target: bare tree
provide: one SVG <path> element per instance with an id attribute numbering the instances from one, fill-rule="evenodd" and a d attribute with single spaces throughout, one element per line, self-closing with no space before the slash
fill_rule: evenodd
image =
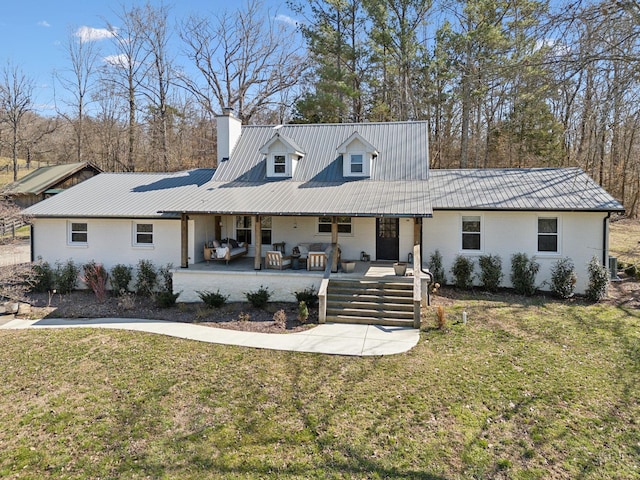
<path id="1" fill-rule="evenodd" d="M 87 106 L 90 99 L 93 78 L 96 72 L 99 55 L 99 51 L 94 39 L 83 30 L 79 29 L 70 33 L 66 47 L 66 51 L 70 62 L 70 69 L 64 74 L 57 74 L 56 77 L 64 90 L 70 94 L 70 100 L 65 100 L 65 103 L 72 111 L 63 110 L 59 112 L 73 127 L 75 139 L 75 155 L 78 162 L 83 161 L 84 122 Z"/>
<path id="2" fill-rule="evenodd" d="M 139 7 L 133 7 L 128 10 L 123 10 L 118 16 L 120 25 L 116 26 L 107 21 L 107 29 L 113 33 L 112 39 L 116 49 L 116 54 L 106 57 L 105 81 L 114 84 L 116 92 L 126 98 L 128 106 L 128 120 L 127 124 L 128 140 L 128 145 L 126 167 L 128 171 L 135 171 L 136 165 L 136 138 L 138 130 L 136 117 L 138 108 L 137 101 L 141 84 L 149 67 L 147 60 L 150 51 L 144 49 L 144 36 L 141 28 L 144 24 L 144 10 Z"/>
<path id="3" fill-rule="evenodd" d="M 17 182 L 18 176 L 18 149 L 21 142 L 21 132 L 22 124 L 26 114 L 31 111 L 34 85 L 32 80 L 26 77 L 24 73 L 17 67 L 8 63 L 3 70 L 0 87 L 0 112 L 2 116 L 1 121 L 9 125 L 9 138 L 8 142 L 11 152 L 13 167 L 13 180 Z"/>
<path id="4" fill-rule="evenodd" d="M 231 14 L 225 12 L 212 18 L 207 16 L 192 16 L 184 24 L 180 35 L 186 46 L 187 56 L 194 62 L 204 81 L 204 85 L 185 77 L 180 79 L 187 89 L 195 95 L 208 113 L 214 115 L 226 107 L 233 108 L 244 123 L 248 123 L 251 118 L 278 104 L 281 93 L 297 85 L 305 66 L 303 55 L 291 32 L 287 30 L 285 24 L 277 22 L 267 14 L 262 14 L 262 4 L 257 0 L 249 0 L 243 9 Z"/>

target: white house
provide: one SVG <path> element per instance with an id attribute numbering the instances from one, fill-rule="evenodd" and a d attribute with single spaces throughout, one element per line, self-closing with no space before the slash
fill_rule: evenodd
<path id="1" fill-rule="evenodd" d="M 360 260 L 365 251 L 372 261 L 406 261 L 416 244 L 421 249 L 423 263 L 436 249 L 441 253 L 447 272 L 457 254 L 475 258 L 487 254 L 499 254 L 503 259 L 504 286 L 509 287 L 510 256 L 523 251 L 542 265 L 537 282 L 549 281 L 551 266 L 562 257 L 571 257 L 577 269 L 577 292 L 583 292 L 588 282 L 587 265 L 592 257 L 608 262 L 608 220 L 612 212 L 624 211 L 621 205 L 579 168 L 430 170 L 428 166 L 428 124 L 420 122 L 262 126 L 243 126 L 230 112 L 218 117 L 218 168 L 171 173 L 103 173 L 25 210 L 33 219 L 33 256 L 53 263 L 71 258 L 80 263 L 95 259 L 109 267 L 119 263 L 135 264 L 142 257 L 158 264 L 172 263 L 178 267 L 175 277 L 186 301 L 193 300 L 201 278 L 194 273 L 187 281 L 184 274 L 197 271 L 212 252 L 204 248 L 229 237 L 243 244 L 254 275 L 265 270 L 264 253 L 280 247 L 287 255 L 298 244 L 339 244 L 341 259 Z M 226 277 L 219 286 L 241 291 L 247 288 L 247 279 Z M 254 283 L 264 284 L 269 278 L 258 276 Z"/>

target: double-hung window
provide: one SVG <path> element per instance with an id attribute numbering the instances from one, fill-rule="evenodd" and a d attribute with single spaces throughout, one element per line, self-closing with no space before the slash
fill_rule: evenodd
<path id="1" fill-rule="evenodd" d="M 462 216 L 462 250 L 481 251 L 481 216 Z"/>
<path id="2" fill-rule="evenodd" d="M 153 224 L 149 223 L 134 223 L 134 245 L 139 246 L 149 246 L 153 245 Z"/>
<path id="3" fill-rule="evenodd" d="M 558 218 L 554 217 L 538 217 L 538 252 L 558 252 Z"/>
<path id="4" fill-rule="evenodd" d="M 350 172 L 353 174 L 359 174 L 363 173 L 364 169 L 364 162 L 363 164 L 364 155 L 359 153 L 357 154 L 350 154 Z"/>
<path id="5" fill-rule="evenodd" d="M 236 216 L 236 238 L 238 242 L 245 242 L 247 245 L 252 243 L 252 216 Z"/>
<path id="6" fill-rule="evenodd" d="M 272 245 L 272 216 L 262 216 L 261 219 L 261 239 L 263 245 Z"/>
<path id="7" fill-rule="evenodd" d="M 69 222 L 69 232 L 68 237 L 70 245 L 71 244 L 86 245 L 88 242 L 88 224 L 83 222 Z"/>
<path id="8" fill-rule="evenodd" d="M 282 154 L 277 154 L 273 156 L 273 166 L 275 175 L 285 175 L 287 171 L 287 164 L 286 159 L 287 161 L 286 155 Z"/>

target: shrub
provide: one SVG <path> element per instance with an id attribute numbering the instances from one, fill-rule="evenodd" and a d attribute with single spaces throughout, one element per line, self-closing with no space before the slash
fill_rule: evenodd
<path id="1" fill-rule="evenodd" d="M 274 314 L 273 319 L 276 326 L 280 328 L 284 329 L 286 328 L 286 324 L 287 318 L 285 311 L 281 309 Z"/>
<path id="2" fill-rule="evenodd" d="M 589 283 L 585 293 L 587 298 L 593 302 L 597 302 L 605 298 L 609 281 L 609 273 L 606 266 L 600 264 L 596 257 L 593 257 L 588 265 L 589 279 Z"/>
<path id="3" fill-rule="evenodd" d="M 140 260 L 137 265 L 137 269 L 135 286 L 135 290 L 138 295 L 147 296 L 152 296 L 157 286 L 158 278 L 158 274 L 156 269 L 152 262 L 148 260 Z"/>
<path id="4" fill-rule="evenodd" d="M 160 287 L 161 291 L 169 293 L 173 293 L 173 279 L 171 270 L 173 269 L 173 263 L 169 263 L 159 269 L 159 276 L 162 283 L 161 283 Z"/>
<path id="5" fill-rule="evenodd" d="M 55 282 L 55 273 L 49 262 L 38 262 L 33 265 L 34 278 L 31 288 L 32 291 L 40 293 L 45 293 L 54 290 Z"/>
<path id="6" fill-rule="evenodd" d="M 511 256 L 511 282 L 516 293 L 527 296 L 533 296 L 538 288 L 535 285 L 535 279 L 539 269 L 539 264 L 532 259 L 530 260 L 526 253 L 517 253 Z"/>
<path id="7" fill-rule="evenodd" d="M 104 266 L 93 261 L 83 265 L 83 275 L 82 280 L 94 293 L 99 302 L 105 302 L 107 295 L 107 286 L 108 274 Z"/>
<path id="8" fill-rule="evenodd" d="M 635 278 L 638 276 L 638 269 L 637 265 L 633 264 L 630 264 L 624 268 L 624 273 L 630 277 Z"/>
<path id="9" fill-rule="evenodd" d="M 551 287 L 554 294 L 561 298 L 565 299 L 570 297 L 573 295 L 577 278 L 575 272 L 574 264 L 570 258 L 566 257 L 555 262 L 551 269 Z"/>
<path id="10" fill-rule="evenodd" d="M 177 299 L 181 292 L 175 293 L 165 291 L 161 291 L 156 293 L 155 297 L 157 305 L 161 308 L 169 308 L 175 305 Z"/>
<path id="11" fill-rule="evenodd" d="M 469 289 L 472 287 L 474 264 L 473 260 L 470 259 L 461 255 L 457 255 L 451 268 L 451 271 L 454 278 L 454 283 L 457 288 L 464 289 Z"/>
<path id="12" fill-rule="evenodd" d="M 500 255 L 484 255 L 479 257 L 479 265 L 481 270 L 480 279 L 481 284 L 484 289 L 491 292 L 497 292 L 503 277 L 502 268 L 502 261 Z"/>
<path id="13" fill-rule="evenodd" d="M 129 285 L 132 279 L 132 268 L 130 265 L 118 264 L 112 268 L 111 273 L 109 279 L 111 287 L 114 293 L 119 296 L 129 292 Z"/>
<path id="14" fill-rule="evenodd" d="M 298 319 L 301 323 L 305 323 L 308 319 L 309 315 L 309 311 L 307 305 L 305 301 L 300 301 L 298 307 Z"/>
<path id="15" fill-rule="evenodd" d="M 428 263 L 428 267 L 430 272 L 433 276 L 433 282 L 442 285 L 446 285 L 446 278 L 444 269 L 442 263 L 442 257 L 439 250 L 435 250 L 435 252 L 430 255 Z"/>
<path id="16" fill-rule="evenodd" d="M 218 308 L 225 304 L 229 297 L 222 294 L 218 291 L 214 292 L 206 291 L 197 291 L 197 294 L 207 307 Z"/>
<path id="17" fill-rule="evenodd" d="M 268 287 L 261 286 L 258 290 L 250 292 L 245 293 L 247 300 L 256 308 L 264 308 L 267 304 L 271 296 Z"/>
<path id="18" fill-rule="evenodd" d="M 302 302 L 304 301 L 306 305 L 310 308 L 314 308 L 318 303 L 318 297 L 317 293 L 313 287 L 309 287 L 299 292 L 297 291 L 295 292 L 295 296 L 298 303 Z"/>
<path id="19" fill-rule="evenodd" d="M 59 293 L 66 294 L 74 290 L 76 287 L 78 276 L 80 272 L 78 266 L 76 266 L 73 260 L 69 259 L 65 264 L 56 263 L 56 268 L 54 276 L 55 278 L 55 284 Z"/>

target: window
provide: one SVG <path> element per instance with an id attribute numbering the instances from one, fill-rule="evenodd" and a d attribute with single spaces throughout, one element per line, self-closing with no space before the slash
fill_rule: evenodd
<path id="1" fill-rule="evenodd" d="M 538 252 L 558 252 L 558 218 L 538 218 Z"/>
<path id="2" fill-rule="evenodd" d="M 336 218 L 338 226 L 338 233 L 347 234 L 349 235 L 352 234 L 352 228 L 351 217 L 340 216 Z M 330 234 L 331 232 L 332 217 L 327 216 L 325 217 L 319 217 L 318 226 L 318 233 Z"/>
<path id="3" fill-rule="evenodd" d="M 236 238 L 238 242 L 244 242 L 248 244 L 252 244 L 252 220 L 251 216 L 236 216 Z"/>
<path id="4" fill-rule="evenodd" d="M 134 245 L 153 245 L 153 224 L 145 223 L 135 223 L 134 226 L 135 230 L 134 237 Z"/>
<path id="5" fill-rule="evenodd" d="M 462 250 L 481 250 L 481 216 L 462 216 Z"/>
<path id="6" fill-rule="evenodd" d="M 361 154 L 351 154 L 350 157 L 350 164 L 351 170 L 350 168 L 351 173 L 363 173 L 363 155 Z"/>
<path id="7" fill-rule="evenodd" d="M 88 243 L 88 227 L 87 223 L 71 222 L 70 224 L 69 233 L 70 243 L 84 244 Z"/>
<path id="8" fill-rule="evenodd" d="M 274 155 L 274 174 L 281 175 L 285 175 L 286 173 L 286 156 L 284 155 Z"/>
<path id="9" fill-rule="evenodd" d="M 272 216 L 266 216 L 261 218 L 261 237 L 263 245 L 272 245 Z"/>

